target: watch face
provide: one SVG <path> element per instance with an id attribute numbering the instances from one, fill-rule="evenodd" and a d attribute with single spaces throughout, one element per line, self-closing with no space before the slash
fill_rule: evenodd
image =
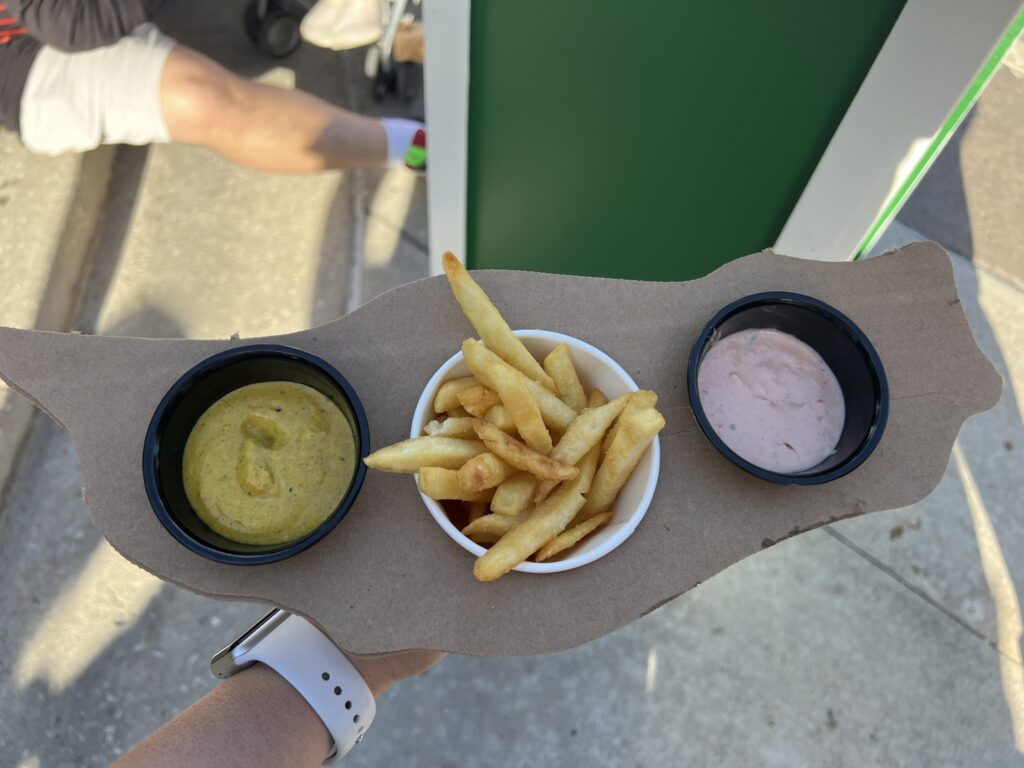
<path id="1" fill-rule="evenodd" d="M 274 609 L 262 617 L 231 643 L 216 653 L 210 661 L 211 670 L 215 676 L 225 678 L 237 671 L 236 658 L 247 652 L 260 640 L 289 616 L 288 612 L 278 609 Z"/>

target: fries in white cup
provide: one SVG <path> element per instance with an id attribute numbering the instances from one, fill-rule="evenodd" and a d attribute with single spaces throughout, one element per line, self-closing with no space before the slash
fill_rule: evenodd
<path id="1" fill-rule="evenodd" d="M 666 422 L 654 408 L 656 394 L 639 390 L 627 373 L 606 354 L 579 339 L 545 331 L 512 331 L 488 297 L 465 270 L 446 255 L 445 268 L 461 307 L 483 340 L 470 339 L 431 377 L 415 410 L 410 439 L 374 452 L 366 460 L 368 466 L 393 472 L 417 472 L 421 497 L 435 520 L 451 538 L 478 558 L 473 572 L 480 581 L 491 581 L 511 571 L 549 573 L 575 568 L 598 559 L 619 546 L 637 527 L 649 506 L 657 482 L 660 454 L 657 434 Z"/>

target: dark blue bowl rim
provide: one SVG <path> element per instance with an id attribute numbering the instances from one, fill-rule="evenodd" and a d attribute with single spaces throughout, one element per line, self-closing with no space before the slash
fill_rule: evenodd
<path id="1" fill-rule="evenodd" d="M 819 299 L 799 293 L 779 291 L 770 291 L 749 295 L 732 302 L 719 310 L 703 328 L 692 345 L 687 368 L 687 382 L 689 401 L 697 424 L 710 443 L 735 465 L 752 475 L 777 484 L 790 485 L 815 485 L 829 482 L 844 476 L 860 466 L 874 451 L 881 439 L 887 422 L 889 407 L 889 394 L 887 380 L 881 360 L 870 340 L 856 324 L 840 311 Z M 826 317 L 846 333 L 867 358 L 878 392 L 875 407 L 875 416 L 866 438 L 855 453 L 841 464 L 825 472 L 815 473 L 808 469 L 805 474 L 789 474 L 773 472 L 754 465 L 733 452 L 719 437 L 708 421 L 701 405 L 697 388 L 697 373 L 704 349 L 710 337 L 722 322 L 743 309 L 769 304 L 778 304 L 799 306 Z"/>
<path id="2" fill-rule="evenodd" d="M 331 532 L 345 516 L 357 497 L 366 475 L 366 467 L 362 460 L 369 453 L 370 441 L 368 424 L 364 408 L 356 392 L 340 372 L 321 358 L 297 348 L 274 344 L 254 344 L 227 350 L 206 358 L 187 371 L 170 387 L 155 410 L 146 433 L 143 452 L 143 476 L 148 499 L 159 521 L 176 540 L 192 551 L 214 561 L 230 564 L 249 565 L 265 564 L 285 559 L 305 550 Z M 160 448 L 160 434 L 171 409 L 197 379 L 213 371 L 250 357 L 267 355 L 297 360 L 316 368 L 329 377 L 349 401 L 359 429 L 358 461 L 352 483 L 344 499 L 324 523 L 304 538 L 280 549 L 257 553 L 232 552 L 212 546 L 198 539 L 180 525 L 163 500 L 157 478 L 157 466 Z"/>

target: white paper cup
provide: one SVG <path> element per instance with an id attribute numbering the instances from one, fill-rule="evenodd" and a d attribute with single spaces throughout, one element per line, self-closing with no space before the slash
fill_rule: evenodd
<path id="1" fill-rule="evenodd" d="M 513 570 L 529 573 L 551 573 L 568 570 L 590 563 L 612 551 L 630 536 L 642 520 L 653 497 L 659 474 L 660 458 L 660 440 L 656 436 L 612 506 L 613 518 L 609 523 L 563 554 L 543 563 L 523 562 Z M 563 334 L 540 330 L 521 330 L 514 332 L 536 358 L 541 359 L 562 342 L 568 345 L 579 376 L 586 390 L 596 387 L 602 390 L 609 400 L 639 388 L 624 369 L 604 352 L 583 341 Z M 434 418 L 433 401 L 440 384 L 449 379 L 470 374 L 460 351 L 447 360 L 430 379 L 416 406 L 410 432 L 411 437 L 421 436 L 425 425 Z M 424 503 L 437 523 L 451 539 L 477 558 L 485 553 L 485 549 L 462 534 L 450 521 L 441 503 L 420 493 Z"/>

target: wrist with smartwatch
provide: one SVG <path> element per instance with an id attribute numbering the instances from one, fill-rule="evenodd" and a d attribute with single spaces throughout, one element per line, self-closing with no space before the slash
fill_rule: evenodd
<path id="1" fill-rule="evenodd" d="M 275 608 L 211 659 L 211 671 L 217 677 L 226 678 L 258 662 L 272 669 L 289 683 L 306 701 L 321 719 L 334 740 L 334 745 L 323 766 L 334 766 L 360 741 L 374 719 L 376 708 L 373 692 L 357 669 L 326 635 L 303 618 Z"/>

